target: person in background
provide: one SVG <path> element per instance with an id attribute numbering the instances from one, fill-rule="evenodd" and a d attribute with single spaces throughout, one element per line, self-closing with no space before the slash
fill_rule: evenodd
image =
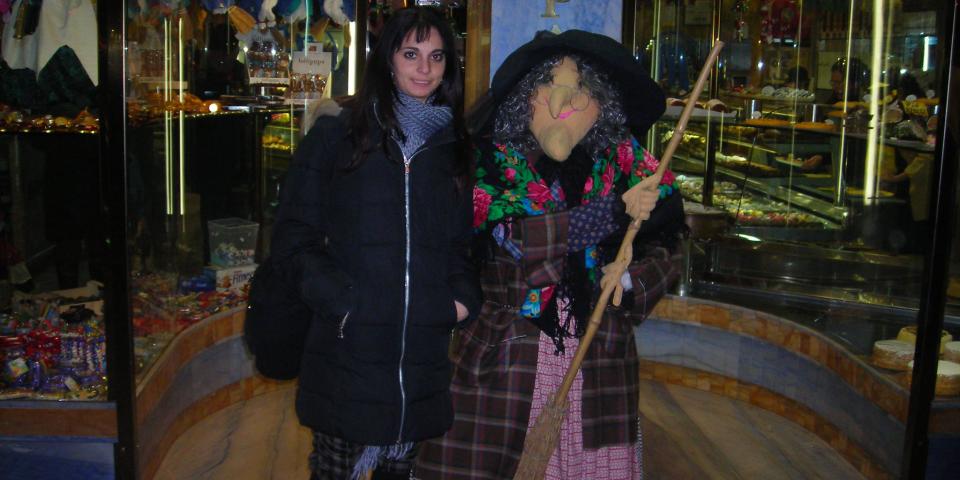
<path id="1" fill-rule="evenodd" d="M 374 469 L 373 479 L 407 479 L 418 442 L 444 434 L 454 420 L 449 389 L 451 373 L 448 351 L 450 330 L 479 311 L 481 294 L 468 257 L 472 215 L 469 159 L 460 152 L 463 139 L 461 72 L 450 27 L 433 10 L 415 7 L 394 12 L 369 55 L 359 95 L 343 106 L 326 107 L 300 144 L 282 190 L 269 259 L 284 272 L 284 280 L 314 312 L 304 335 L 296 407 L 300 422 L 313 430 L 313 451 L 309 458 L 313 479 L 358 479 Z M 256 355 L 281 354 L 251 346 Z"/>
<path id="2" fill-rule="evenodd" d="M 789 88 L 793 88 L 805 90 L 809 90 L 809 74 L 806 68 L 798 66 L 787 69 L 784 86 Z"/>
<path id="3" fill-rule="evenodd" d="M 860 102 L 863 95 L 867 92 L 870 80 L 870 71 L 857 57 L 850 57 L 849 59 L 841 58 L 831 65 L 831 91 L 826 103 L 840 108 L 845 100 L 847 103 Z M 831 161 L 829 153 L 815 154 L 807 158 L 801 165 L 801 170 L 807 172 L 823 170 Z"/>
<path id="4" fill-rule="evenodd" d="M 833 104 L 844 101 L 853 102 L 860 102 L 863 95 L 867 93 L 870 81 L 870 71 L 862 61 L 855 57 L 850 57 L 849 59 L 841 58 L 831 65 L 831 93 L 827 103 Z"/>

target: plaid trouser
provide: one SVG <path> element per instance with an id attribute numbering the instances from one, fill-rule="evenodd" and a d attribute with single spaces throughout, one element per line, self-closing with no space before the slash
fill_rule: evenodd
<path id="1" fill-rule="evenodd" d="M 355 465 L 365 446 L 336 437 L 313 431 L 313 450 L 309 457 L 309 465 L 311 473 L 311 480 L 343 480 L 350 479 Z M 416 445 L 405 458 L 398 460 L 383 460 L 376 469 L 377 473 L 383 473 L 408 477 L 418 450 Z"/>

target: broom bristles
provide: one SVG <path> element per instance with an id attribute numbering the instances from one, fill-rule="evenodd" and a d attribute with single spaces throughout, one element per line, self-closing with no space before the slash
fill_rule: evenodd
<path id="1" fill-rule="evenodd" d="M 562 420 L 567 408 L 566 397 L 559 399 L 554 394 L 544 406 L 534 425 L 526 435 L 522 455 L 513 480 L 540 480 L 544 478 L 549 461 L 557 447 Z"/>

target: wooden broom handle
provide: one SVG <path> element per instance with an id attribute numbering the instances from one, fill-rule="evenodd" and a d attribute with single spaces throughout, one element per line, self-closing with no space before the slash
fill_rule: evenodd
<path id="1" fill-rule="evenodd" d="M 713 48 L 707 58 L 700 72 L 697 80 L 679 119 L 670 141 L 653 176 L 657 178 L 655 185 L 659 185 L 659 180 L 663 175 L 671 158 L 681 141 L 689 119 L 692 114 L 696 101 L 703 89 L 711 69 L 724 45 L 722 41 L 716 40 Z M 570 389 L 584 359 L 587 351 L 598 329 L 608 302 L 616 286 L 616 282 L 610 282 L 601 292 L 600 296 L 593 310 L 586 332 L 580 341 L 574 357 L 556 394 L 557 402 L 565 399 Z M 642 220 L 636 219 L 631 222 L 621 243 L 617 259 L 624 253 L 626 248 L 632 248 L 633 241 L 642 224 Z M 622 276 L 622 269 L 617 276 Z"/>

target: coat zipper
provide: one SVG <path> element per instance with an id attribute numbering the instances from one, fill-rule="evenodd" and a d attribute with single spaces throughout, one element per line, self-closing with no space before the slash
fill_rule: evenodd
<path id="1" fill-rule="evenodd" d="M 398 373 L 401 398 L 401 417 L 397 440 L 397 444 L 402 443 L 402 434 L 405 425 L 406 405 L 406 395 L 404 381 L 403 361 L 405 357 L 406 337 L 409 313 L 410 291 L 410 274 L 411 240 L 410 199 L 410 176 L 412 159 L 422 150 L 416 150 L 409 158 L 404 154 L 404 196 L 405 252 L 404 291 L 404 309 L 401 342 L 401 350 L 398 368 Z"/>
<path id="2" fill-rule="evenodd" d="M 405 357 L 407 328 L 409 315 L 410 291 L 410 268 L 411 248 L 410 189 L 410 179 L 412 159 L 427 148 L 421 147 L 408 157 L 403 154 L 404 172 L 404 212 L 405 234 L 405 258 L 404 281 L 404 309 L 401 342 L 401 350 L 398 368 L 398 374 L 401 397 L 401 409 L 400 426 L 396 442 L 399 446 L 402 442 L 402 434 L 405 426 L 406 406 L 406 395 L 404 383 L 404 377 L 403 362 Z M 394 139 L 398 146 L 400 142 Z"/>
<path id="3" fill-rule="evenodd" d="M 351 312 L 349 310 L 342 318 L 339 324 L 339 329 L 338 336 L 339 340 L 344 338 L 344 329 Z"/>

